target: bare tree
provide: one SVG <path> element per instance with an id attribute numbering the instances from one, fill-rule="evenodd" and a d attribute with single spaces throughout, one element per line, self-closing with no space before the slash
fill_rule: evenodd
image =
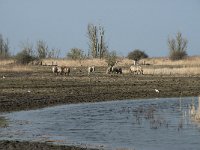
<path id="1" fill-rule="evenodd" d="M 94 59 L 95 58 L 97 57 L 97 41 L 98 43 L 97 39 L 98 41 L 97 34 L 98 30 L 97 30 L 96 26 L 95 26 L 92 24 L 88 24 L 88 29 L 87 33 L 89 40 L 89 49 L 90 53 Z"/>
<path id="2" fill-rule="evenodd" d="M 9 55 L 9 43 L 7 38 L 6 41 L 0 33 L 0 56 L 1 58 L 5 58 L 9 57 L 10 53 Z"/>
<path id="3" fill-rule="evenodd" d="M 23 64 L 27 64 L 31 62 L 32 61 L 36 60 L 36 58 L 34 54 L 33 45 L 27 41 L 26 42 L 22 42 L 20 46 L 21 47 L 21 51 L 17 53 L 15 57 L 16 63 Z"/>
<path id="4" fill-rule="evenodd" d="M 169 38 L 168 40 L 168 44 L 170 52 L 169 57 L 171 58 L 169 59 L 176 60 L 183 59 L 186 55 L 187 57 L 187 51 L 186 53 L 187 47 L 188 42 L 186 38 L 183 38 L 181 33 L 179 31 L 176 36 L 176 38 Z"/>
<path id="5" fill-rule="evenodd" d="M 46 43 L 47 42 L 45 42 L 41 40 L 40 40 L 38 41 L 37 42 L 36 48 L 37 50 L 37 54 L 40 59 L 46 58 L 48 54 L 48 47 Z"/>
<path id="6" fill-rule="evenodd" d="M 60 49 L 53 48 L 53 50 L 52 48 L 49 52 L 48 50 L 48 54 L 47 57 L 50 58 L 58 58 L 60 54 Z"/>
<path id="7" fill-rule="evenodd" d="M 106 44 L 104 36 L 104 32 L 105 32 L 103 27 L 101 26 L 98 27 L 93 25 L 94 24 L 88 24 L 88 30 L 87 34 L 89 39 L 89 49 L 90 53 L 93 58 L 99 58 L 97 57 L 101 58 L 105 57 L 105 53 L 106 54 L 108 50 L 108 46 Z"/>
<path id="8" fill-rule="evenodd" d="M 35 56 L 34 49 L 33 48 L 33 44 L 28 41 L 24 41 L 26 42 L 21 42 L 20 48 L 21 46 L 21 51 L 26 51 L 27 54 L 31 56 Z"/>

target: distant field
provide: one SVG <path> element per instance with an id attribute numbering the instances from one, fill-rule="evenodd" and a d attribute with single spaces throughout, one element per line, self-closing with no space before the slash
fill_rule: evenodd
<path id="1" fill-rule="evenodd" d="M 139 65 L 143 66 L 144 74 L 148 74 L 169 75 L 200 75 L 200 56 L 196 56 L 194 57 L 188 57 L 187 59 L 176 61 L 172 61 L 167 58 L 150 58 L 144 59 L 139 61 Z M 47 65 L 48 66 L 52 65 L 65 66 L 69 66 L 75 69 L 78 68 L 86 68 L 89 66 L 93 65 L 97 67 L 107 67 L 107 62 L 103 59 L 92 59 L 78 60 L 56 59 L 46 59 L 42 60 L 43 65 Z M 22 66 L 16 65 L 12 59 L 10 60 L 0 60 L 0 72 L 7 72 L 11 71 L 16 72 L 31 71 L 35 71 L 35 67 L 34 70 L 32 67 L 28 66 Z M 122 67 L 123 69 L 123 73 L 129 73 L 129 68 L 133 63 L 133 61 L 125 58 L 120 58 L 116 61 L 118 61 L 118 65 Z"/>

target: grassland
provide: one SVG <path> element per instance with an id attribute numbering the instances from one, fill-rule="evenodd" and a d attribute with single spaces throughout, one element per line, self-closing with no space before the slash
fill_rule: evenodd
<path id="1" fill-rule="evenodd" d="M 151 58 L 143 59 L 139 61 L 139 64 L 143 66 L 145 74 L 149 74 L 172 75 L 200 75 L 200 56 L 192 56 L 194 57 L 189 57 L 183 60 L 176 61 L 172 61 L 167 58 Z M 102 60 L 98 59 L 94 59 L 76 60 L 56 59 L 46 59 L 42 60 L 43 65 L 50 66 L 50 65 L 69 66 L 75 68 L 83 67 L 81 68 L 87 67 L 93 65 L 97 67 L 106 67 L 107 65 L 106 61 L 103 58 Z M 9 60 L 1 60 L 0 63 L 0 72 L 11 71 L 17 71 L 21 72 L 26 71 L 31 71 L 31 67 L 29 66 L 24 66 L 12 65 L 15 63 L 13 59 Z M 128 69 L 133 63 L 133 61 L 125 58 L 118 58 L 118 65 L 122 67 L 123 67 L 123 71 L 124 73 L 128 73 Z"/>

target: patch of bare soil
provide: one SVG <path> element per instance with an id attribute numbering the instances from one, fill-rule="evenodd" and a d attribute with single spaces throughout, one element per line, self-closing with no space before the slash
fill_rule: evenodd
<path id="1" fill-rule="evenodd" d="M 45 143 L 31 142 L 27 142 L 11 141 L 0 141 L 0 150 L 94 150 L 96 149 L 83 148 L 71 146 L 57 145 L 52 145 Z"/>
<path id="2" fill-rule="evenodd" d="M 62 104 L 105 101 L 112 100 L 134 99 L 139 98 L 171 97 L 190 96 L 196 96 L 200 95 L 200 77 L 182 77 L 150 75 L 139 75 L 127 74 L 121 75 L 113 74 L 108 75 L 101 72 L 97 72 L 88 76 L 87 73 L 73 74 L 69 76 L 55 75 L 50 72 L 22 72 L 18 73 L 6 73 L 2 74 L 7 78 L 0 78 L 0 112 L 32 109 L 55 105 Z M 154 91 L 158 88 L 159 93 Z"/>

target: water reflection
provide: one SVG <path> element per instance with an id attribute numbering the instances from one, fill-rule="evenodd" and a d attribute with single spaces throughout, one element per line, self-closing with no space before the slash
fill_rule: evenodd
<path id="1" fill-rule="evenodd" d="M 190 108 L 190 115 L 191 119 L 195 122 L 200 123 L 200 95 L 198 98 L 198 102 L 197 109 L 195 108 L 194 99 L 192 102 Z"/>
<path id="2" fill-rule="evenodd" d="M 0 128 L 4 128 L 8 126 L 7 119 L 6 121 L 5 117 L 1 117 L 0 115 Z"/>
<path id="3" fill-rule="evenodd" d="M 198 149 L 200 146 L 200 129 L 195 121 L 199 112 L 199 98 L 167 98 L 163 99 L 156 99 L 125 101 L 121 101 L 85 104 L 65 105 L 37 110 L 17 112 L 3 115 L 11 121 L 7 128 L 0 128 L 0 140 L 4 139 L 13 140 L 28 140 L 35 141 L 52 142 L 58 144 L 71 144 L 104 149 L 121 149 L 150 150 L 163 150 L 174 149 L 178 150 L 189 149 Z"/>

